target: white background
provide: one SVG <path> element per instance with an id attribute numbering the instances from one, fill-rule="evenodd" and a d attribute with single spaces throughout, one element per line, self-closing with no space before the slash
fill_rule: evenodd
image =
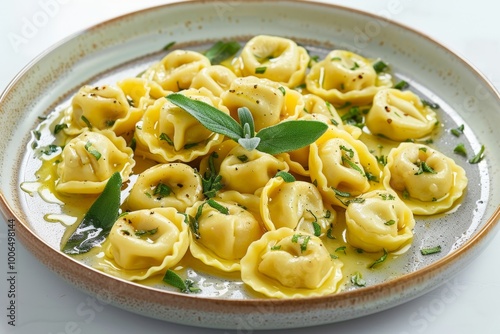
<path id="1" fill-rule="evenodd" d="M 232 331 L 194 328 L 159 321 L 139 316 L 108 305 L 91 305 L 93 299 L 75 289 L 43 266 L 18 243 L 16 259 L 17 269 L 17 309 L 16 328 L 7 324 L 7 261 L 6 225 L 0 222 L 0 302 L 0 333 L 41 333 L 46 334 L 81 333 L 234 333 Z M 449 282 L 424 296 L 390 310 L 355 320 L 305 329 L 287 330 L 282 333 L 398 333 L 499 333 L 498 327 L 500 291 L 500 235 L 498 235 L 476 261 Z M 20 70 L 45 49 L 69 35 L 107 19 L 141 8 L 169 2 L 157 0 L 134 1 L 130 0 L 24 0 L 20 1 L 1 1 L 0 6 L 0 89 L 1 92 Z M 325 1 L 376 13 L 386 13 L 396 5 L 399 9 L 397 13 L 391 12 L 390 18 L 414 28 L 440 41 L 476 66 L 499 90 L 500 86 L 500 68 L 498 61 L 500 54 L 500 2 L 485 0 L 438 1 L 434 0 L 379 0 L 375 1 L 349 0 Z M 53 8 L 46 20 L 27 36 L 23 36 L 23 25 L 46 12 L 46 3 L 53 3 Z M 23 43 L 11 43 L 13 34 L 24 37 Z M 258 332 L 247 328 L 244 333 Z"/>

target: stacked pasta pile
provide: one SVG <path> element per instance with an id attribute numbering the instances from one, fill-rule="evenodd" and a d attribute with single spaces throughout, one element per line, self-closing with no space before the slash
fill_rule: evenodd
<path id="1" fill-rule="evenodd" d="M 373 61 L 348 51 L 334 49 L 322 60 L 313 59 L 305 49 L 289 39 L 271 36 L 257 36 L 246 43 L 240 53 L 225 65 L 213 65 L 204 54 L 186 50 L 174 50 L 137 77 L 124 79 L 113 86 L 83 86 L 74 97 L 62 120 L 67 141 L 58 164 L 56 190 L 66 194 L 99 194 L 114 171 L 120 172 L 123 180 L 133 179 L 130 191 L 122 206 L 124 212 L 115 223 L 105 243 L 105 255 L 96 266 L 116 276 L 132 280 L 141 280 L 175 267 L 188 251 L 204 264 L 226 272 L 240 271 L 243 282 L 256 291 L 271 297 L 300 297 L 330 294 L 338 291 L 343 280 L 342 263 L 328 245 L 341 214 L 346 226 L 345 243 L 367 253 L 402 251 L 412 242 L 415 215 L 431 215 L 448 210 L 461 196 L 467 184 L 465 173 L 452 159 L 422 143 L 406 141 L 427 138 L 437 125 L 437 114 L 413 92 L 395 89 L 390 74 L 376 71 Z M 253 116 L 256 132 L 281 122 L 300 119 L 321 121 L 328 125 L 328 130 L 315 142 L 300 149 L 273 155 L 256 150 L 248 150 L 221 134 L 208 130 L 195 118 L 164 97 L 174 92 L 204 102 L 237 119 L 238 108 L 247 107 Z M 382 163 L 361 139 L 368 134 L 382 136 L 394 142 L 394 147 Z M 366 128 L 345 123 L 337 111 L 366 107 Z M 207 193 L 207 181 L 214 187 Z"/>

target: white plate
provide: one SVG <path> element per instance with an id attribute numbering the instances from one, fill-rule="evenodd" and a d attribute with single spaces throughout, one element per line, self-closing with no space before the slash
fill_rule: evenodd
<path id="1" fill-rule="evenodd" d="M 467 136 L 471 150 L 477 151 L 481 143 L 495 145 L 499 138 L 491 127 L 499 121 L 499 97 L 489 84 L 465 62 L 431 40 L 408 29 L 359 12 L 331 6 L 292 2 L 248 2 L 240 3 L 192 3 L 167 6 L 132 14 L 88 30 L 48 52 L 28 69 L 8 88 L 1 101 L 3 124 L 17 124 L 2 133 L 0 148 L 5 153 L 1 159 L 1 190 L 5 198 L 6 218 L 17 218 L 19 239 L 45 264 L 76 285 L 93 294 L 104 295 L 117 305 L 135 312 L 167 320 L 208 327 L 237 328 L 240 314 L 249 314 L 255 317 L 255 328 L 295 327 L 343 320 L 375 312 L 401 303 L 429 290 L 461 269 L 475 257 L 485 245 L 498 218 L 499 195 L 491 190 L 498 188 L 498 157 L 492 154 L 478 166 L 467 167 L 471 185 L 464 204 L 459 226 L 447 224 L 428 234 L 419 233 L 415 245 L 416 250 L 429 238 L 438 236 L 446 251 L 432 264 L 429 259 L 415 258 L 417 264 L 403 277 L 355 291 L 306 301 L 226 300 L 181 295 L 142 287 L 115 279 L 89 269 L 58 252 L 58 236 L 37 227 L 36 211 L 43 212 L 43 208 L 27 207 L 26 194 L 19 191 L 19 183 L 29 178 L 30 169 L 12 170 L 12 161 L 18 161 L 23 157 L 29 133 L 37 122 L 38 116 L 51 110 L 84 82 L 112 79 L 121 68 L 134 69 L 131 65 L 140 67 L 144 60 L 129 62 L 147 54 L 155 52 L 173 39 L 178 43 L 263 33 L 287 36 L 305 42 L 311 41 L 327 47 L 346 48 L 370 57 L 379 57 L 388 61 L 400 76 L 408 78 L 414 88 L 427 97 L 439 103 L 447 116 L 446 127 L 465 123 L 470 130 Z M 448 142 L 442 148 L 452 149 L 455 142 Z M 484 117 L 472 117 L 480 109 Z M 280 10 L 270 9 L 278 5 Z M 260 17 L 257 25 L 254 17 Z"/>

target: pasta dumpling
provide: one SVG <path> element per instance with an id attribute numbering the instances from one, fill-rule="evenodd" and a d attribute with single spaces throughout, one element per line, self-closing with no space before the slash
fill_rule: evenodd
<path id="1" fill-rule="evenodd" d="M 240 76 L 255 76 L 269 79 L 291 88 L 298 86 L 304 79 L 310 58 L 306 49 L 289 39 L 275 36 L 259 35 L 248 41 L 242 50 L 240 55 L 233 63 L 234 70 Z"/>
<path id="2" fill-rule="evenodd" d="M 115 135 L 111 130 L 105 130 L 100 132 L 93 132 L 87 131 L 72 139 L 65 146 L 61 154 L 62 160 L 57 167 L 58 179 L 56 183 L 56 190 L 63 193 L 86 194 L 97 194 L 102 192 L 109 178 L 116 172 L 120 172 L 123 182 L 127 181 L 135 164 L 133 157 L 133 152 L 131 148 L 127 147 L 124 139 Z"/>
<path id="3" fill-rule="evenodd" d="M 252 193 L 265 186 L 270 179 L 275 176 L 278 171 L 288 171 L 289 168 L 285 162 L 269 154 L 255 150 L 249 151 L 238 145 L 233 148 L 224 159 L 221 164 L 219 174 L 222 178 L 222 182 L 227 190 L 235 190 L 244 193 Z"/>
<path id="4" fill-rule="evenodd" d="M 204 87 L 212 92 L 215 96 L 220 97 L 224 91 L 228 90 L 231 84 L 237 77 L 231 70 L 224 66 L 220 65 L 214 65 L 202 69 L 199 73 L 195 75 L 192 81 L 190 88 L 194 88 L 199 89 Z"/>
<path id="5" fill-rule="evenodd" d="M 285 119 L 297 119 L 304 106 L 304 103 L 300 93 L 282 86 L 280 83 L 265 79 L 261 79 L 254 76 L 249 76 L 235 79 L 228 90 L 221 95 L 224 104 L 230 111 L 233 118 L 238 119 L 237 112 L 238 108 L 243 107 L 247 107 L 252 114 L 255 124 L 255 130 L 258 131 L 263 128 L 276 124 Z"/>
<path id="6" fill-rule="evenodd" d="M 329 228 L 333 227 L 336 217 L 336 212 L 333 210 L 325 210 L 321 195 L 315 186 L 309 182 L 301 181 L 286 182 L 280 177 L 275 177 L 269 181 L 260 194 L 260 203 L 261 215 L 267 230 L 273 230 L 285 227 L 318 236 L 325 235 Z"/>
<path id="7" fill-rule="evenodd" d="M 190 87 L 193 79 L 202 69 L 210 66 L 210 60 L 202 54 L 194 51 L 182 50 L 175 50 L 166 55 L 159 63 L 155 64 L 145 71 L 142 77 L 160 84 L 162 88 L 168 91 L 177 92 Z"/>
<path id="8" fill-rule="evenodd" d="M 380 181 L 381 171 L 375 158 L 370 152 L 366 145 L 362 142 L 353 138 L 350 134 L 342 130 L 331 128 L 314 143 L 310 147 L 311 152 L 309 157 L 310 173 L 311 180 L 315 181 L 318 188 L 322 194 L 325 201 L 337 206 L 346 207 L 351 198 L 356 197 L 363 193 L 368 191 L 373 187 L 372 183 Z"/>
<path id="9" fill-rule="evenodd" d="M 421 138 L 430 134 L 435 127 L 437 122 L 436 114 L 429 106 L 425 106 L 417 95 L 410 91 L 403 91 L 396 89 L 382 89 L 375 95 L 372 106 L 366 117 L 366 125 L 373 134 L 378 135 L 382 135 L 390 139 L 397 141 L 404 141 L 408 139 L 414 139 Z"/>
<path id="10" fill-rule="evenodd" d="M 124 135 L 133 132 L 138 121 L 140 121 L 147 107 L 153 104 L 157 100 L 164 97 L 170 93 L 163 89 L 158 83 L 141 78 L 133 77 L 135 78 L 127 78 L 118 82 L 117 85 L 124 93 L 130 106 L 128 114 L 124 117 L 116 120 L 111 129 L 118 135 Z"/>
<path id="11" fill-rule="evenodd" d="M 106 254 L 118 267 L 105 261 L 101 265 L 101 269 L 116 276 L 130 280 L 142 280 L 161 272 L 177 264 L 185 254 L 189 246 L 188 226 L 184 221 L 184 215 L 179 213 L 173 208 L 157 208 L 148 210 L 140 210 L 127 213 L 118 218 L 110 231 Z"/>
<path id="12" fill-rule="evenodd" d="M 366 105 L 371 103 L 374 96 L 380 88 L 392 86 L 392 81 L 387 74 L 382 74 L 378 75 L 375 71 L 371 62 L 367 59 L 355 53 L 343 50 L 333 50 L 321 61 L 313 65 L 309 73 L 306 77 L 306 83 L 308 91 L 330 102 L 336 106 L 344 105 L 347 102 L 357 105 Z"/>
<path id="13" fill-rule="evenodd" d="M 141 155 L 161 163 L 180 161 L 189 162 L 200 156 L 207 154 L 213 146 L 219 143 L 224 139 L 223 135 L 212 132 L 203 126 L 199 121 L 182 109 L 165 99 L 160 99 L 147 109 L 142 119 L 136 129 L 137 146 L 136 154 Z M 230 113 L 222 104 L 220 99 L 216 97 L 207 89 L 202 88 L 200 89 L 190 89 L 182 91 L 181 94 L 193 99 L 202 101 L 213 106 L 226 113 Z"/>
<path id="14" fill-rule="evenodd" d="M 64 131 L 70 135 L 75 135 L 80 133 L 87 129 L 91 130 L 96 129 L 100 130 L 111 129 L 117 120 L 124 118 L 128 115 L 130 106 L 125 95 L 122 90 L 108 85 L 98 86 L 93 86 L 85 85 L 79 90 L 73 98 L 71 103 L 71 107 L 66 109 L 63 121 L 69 126 Z"/>
<path id="15" fill-rule="evenodd" d="M 388 189 L 394 189 L 400 197 L 412 211 L 416 215 L 430 215 L 448 210 L 463 194 L 468 182 L 464 169 L 456 164 L 454 160 L 425 145 L 412 143 L 401 143 L 398 147 L 391 150 L 387 158 L 387 163 L 384 169 L 384 186 Z"/>
<path id="16" fill-rule="evenodd" d="M 362 249 L 368 252 L 378 252 L 384 249 L 389 252 L 398 250 L 411 243 L 413 236 L 413 230 L 415 222 L 412 212 L 399 198 L 390 192 L 383 190 L 376 190 L 364 194 L 359 197 L 361 200 L 350 203 L 346 209 L 345 216 L 347 229 L 346 236 L 348 243 L 354 247 Z"/>
<path id="17" fill-rule="evenodd" d="M 134 210 L 147 209 L 159 207 L 172 207 L 182 212 L 195 203 L 203 198 L 203 189 L 200 175 L 193 168 L 188 165 L 180 163 L 169 163 L 167 164 L 159 164 L 148 169 L 139 175 L 128 196 L 125 203 L 127 209 Z"/>
<path id="18" fill-rule="evenodd" d="M 240 260 L 245 254 L 249 245 L 260 238 L 264 232 L 257 209 L 258 198 L 254 195 L 243 195 L 236 192 L 203 202 L 199 202 L 192 207 L 188 209 L 186 213 L 195 219 L 197 227 L 191 235 L 190 251 L 193 256 L 208 265 L 228 272 L 240 270 Z"/>
<path id="19" fill-rule="evenodd" d="M 333 293 L 337 290 L 342 277 L 342 262 L 332 258 L 319 237 L 305 233 L 300 233 L 285 227 L 276 230 L 267 232 L 258 240 L 251 244 L 246 254 L 241 261 L 241 275 L 243 282 L 253 289 L 269 297 L 282 298 L 295 298 L 325 295 Z"/>

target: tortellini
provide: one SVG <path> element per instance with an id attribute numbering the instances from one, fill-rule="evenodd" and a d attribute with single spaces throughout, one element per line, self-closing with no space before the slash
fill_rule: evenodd
<path id="1" fill-rule="evenodd" d="M 199 89 L 203 87 L 211 91 L 215 96 L 220 97 L 224 91 L 228 90 L 232 83 L 236 78 L 236 76 L 231 70 L 224 66 L 220 65 L 214 65 L 202 69 L 200 72 L 195 75 L 192 81 L 190 88 L 194 88 Z"/>
<path id="2" fill-rule="evenodd" d="M 191 208 L 186 211 L 196 222 L 197 227 L 191 238 L 190 250 L 192 255 L 206 264 L 228 272 L 240 270 L 240 259 L 245 255 L 250 244 L 261 237 L 264 232 L 258 212 L 258 197 L 254 195 L 243 195 L 236 192 L 227 192 L 214 199 L 203 202 L 199 202 Z"/>
<path id="3" fill-rule="evenodd" d="M 291 88 L 299 85 L 304 79 L 310 58 L 306 49 L 289 39 L 275 36 L 260 35 L 253 38 L 247 42 L 240 55 L 235 61 L 233 65 L 235 72 L 241 76 L 256 76 L 260 78 L 266 78 Z"/>
<path id="4" fill-rule="evenodd" d="M 147 107 L 153 104 L 157 100 L 164 97 L 170 93 L 163 89 L 158 83 L 141 78 L 127 78 L 118 82 L 117 85 L 124 93 L 130 106 L 127 116 L 116 120 L 111 129 L 118 135 L 132 133 L 134 130 L 136 125 L 141 119 Z"/>
<path id="5" fill-rule="evenodd" d="M 318 236 L 324 235 L 330 227 L 332 228 L 336 218 L 336 213 L 333 209 L 327 210 L 324 207 L 321 195 L 315 186 L 309 182 L 301 181 L 286 182 L 280 177 L 275 177 L 269 181 L 260 194 L 260 203 L 261 215 L 264 221 L 267 230 L 274 230 L 282 227 L 286 227 Z"/>
<path id="6" fill-rule="evenodd" d="M 378 75 L 374 69 L 372 63 L 367 59 L 359 55 L 349 51 L 341 50 L 333 50 L 321 61 L 313 65 L 309 73 L 306 78 L 307 89 L 312 93 L 319 96 L 337 106 L 341 106 L 348 102 L 355 105 L 366 105 L 371 104 L 373 98 L 379 89 L 392 86 L 392 80 L 385 74 Z"/>
<path id="7" fill-rule="evenodd" d="M 219 173 L 222 177 L 225 189 L 238 191 L 242 193 L 253 193 L 266 185 L 268 181 L 280 171 L 288 171 L 288 167 L 286 163 L 278 158 L 266 153 L 255 150 L 249 151 L 238 145 L 231 150 L 221 163 Z"/>
<path id="8" fill-rule="evenodd" d="M 310 174 L 311 180 L 317 183 L 318 188 L 322 194 L 325 201 L 338 206 L 345 208 L 350 200 L 355 197 L 370 190 L 373 182 L 378 182 L 382 174 L 376 159 L 370 152 L 364 143 L 359 140 L 354 139 L 350 134 L 342 130 L 336 130 L 331 128 L 311 146 L 311 150 L 309 158 Z"/>
<path id="9" fill-rule="evenodd" d="M 184 220 L 184 215 L 179 213 L 173 208 L 154 208 L 156 209 L 134 211 L 125 214 L 118 218 L 110 231 L 106 255 L 119 267 L 109 264 L 106 260 L 101 263 L 103 270 L 117 276 L 132 280 L 143 280 L 176 265 L 186 253 L 189 245 L 188 227 Z"/>
<path id="10" fill-rule="evenodd" d="M 213 146 L 219 143 L 224 139 L 223 135 L 212 132 L 204 127 L 199 121 L 182 109 L 165 99 L 159 99 L 152 106 L 148 107 L 142 119 L 142 122 L 138 124 L 136 131 L 137 144 L 136 155 L 141 155 L 161 163 L 174 162 L 179 160 L 185 162 L 191 161 L 200 156 L 207 154 Z M 207 89 L 203 88 L 199 89 L 190 89 L 180 92 L 190 98 L 202 101 L 228 113 L 228 110 L 222 104 L 220 99 L 216 97 Z"/>
<path id="11" fill-rule="evenodd" d="M 97 130 L 111 129 L 117 120 L 124 118 L 128 115 L 130 106 L 123 91 L 114 87 L 106 85 L 102 86 L 94 86 L 84 85 L 72 99 L 71 107 L 65 110 L 65 116 L 63 120 L 69 127 L 64 131 L 71 135 L 79 134 L 86 129 L 99 129 Z"/>
<path id="12" fill-rule="evenodd" d="M 347 229 L 346 234 L 347 241 L 353 246 L 369 252 L 376 252 L 384 250 L 391 252 L 398 250 L 410 243 L 413 237 L 413 229 L 415 222 L 412 212 L 399 198 L 390 192 L 383 190 L 376 190 L 364 194 L 359 197 L 360 200 L 350 203 L 346 210 L 345 215 Z"/>
<path id="13" fill-rule="evenodd" d="M 259 240 L 252 243 L 241 261 L 241 275 L 243 282 L 255 290 L 267 296 L 278 298 L 293 298 L 317 296 L 334 293 L 338 289 L 342 276 L 341 269 L 343 265 L 338 259 L 333 259 L 319 237 L 305 233 L 300 233 L 286 227 L 267 232 Z"/>
<path id="14" fill-rule="evenodd" d="M 135 164 L 133 157 L 133 152 L 126 144 L 124 139 L 115 135 L 111 130 L 105 130 L 100 132 L 93 132 L 87 131 L 72 139 L 64 148 L 61 154 L 62 160 L 57 166 L 58 179 L 56 185 L 56 190 L 65 193 L 88 194 L 97 194 L 102 192 L 108 180 L 114 172 L 120 172 L 123 181 L 127 181 Z"/>
<path id="15" fill-rule="evenodd" d="M 142 77 L 160 84 L 162 88 L 169 91 L 176 92 L 189 88 L 193 79 L 202 69 L 210 66 L 210 60 L 202 54 L 194 51 L 182 50 L 175 50 L 166 55 L 160 62 L 152 66 L 146 70 Z"/>
<path id="16" fill-rule="evenodd" d="M 398 141 L 404 141 L 408 139 L 417 139 L 429 135 L 435 127 L 437 122 L 436 114 L 430 107 L 423 104 L 418 96 L 410 91 L 403 91 L 396 89 L 383 89 L 378 92 L 374 98 L 372 107 L 366 117 L 366 125 L 374 135 L 382 135 L 390 139 Z"/>
<path id="17" fill-rule="evenodd" d="M 276 82 L 265 79 L 260 79 L 254 76 L 247 76 L 249 77 L 238 78 L 233 81 L 229 89 L 224 92 L 221 96 L 224 104 L 230 111 L 232 116 L 237 119 L 237 109 L 241 107 L 247 107 L 253 115 L 256 131 L 269 126 L 274 125 L 285 119 L 297 119 L 304 106 L 304 102 L 300 93 L 294 90 L 289 89 Z"/>
<path id="18" fill-rule="evenodd" d="M 172 207 L 182 212 L 193 205 L 198 201 L 202 200 L 203 196 L 203 189 L 200 175 L 193 168 L 188 165 L 180 163 L 169 163 L 167 164 L 159 164 L 148 169 L 139 175 L 129 194 L 125 204 L 128 209 L 133 210 L 147 209 L 159 207 Z"/>
<path id="19" fill-rule="evenodd" d="M 467 186 L 468 181 L 464 169 L 456 164 L 453 160 L 439 152 L 423 144 L 407 143 L 402 143 L 396 148 L 392 149 L 387 158 L 387 163 L 384 169 L 384 186 L 388 189 L 392 189 L 396 191 L 401 199 L 408 205 L 414 214 L 423 215 L 429 215 L 446 211 L 462 196 Z"/>

